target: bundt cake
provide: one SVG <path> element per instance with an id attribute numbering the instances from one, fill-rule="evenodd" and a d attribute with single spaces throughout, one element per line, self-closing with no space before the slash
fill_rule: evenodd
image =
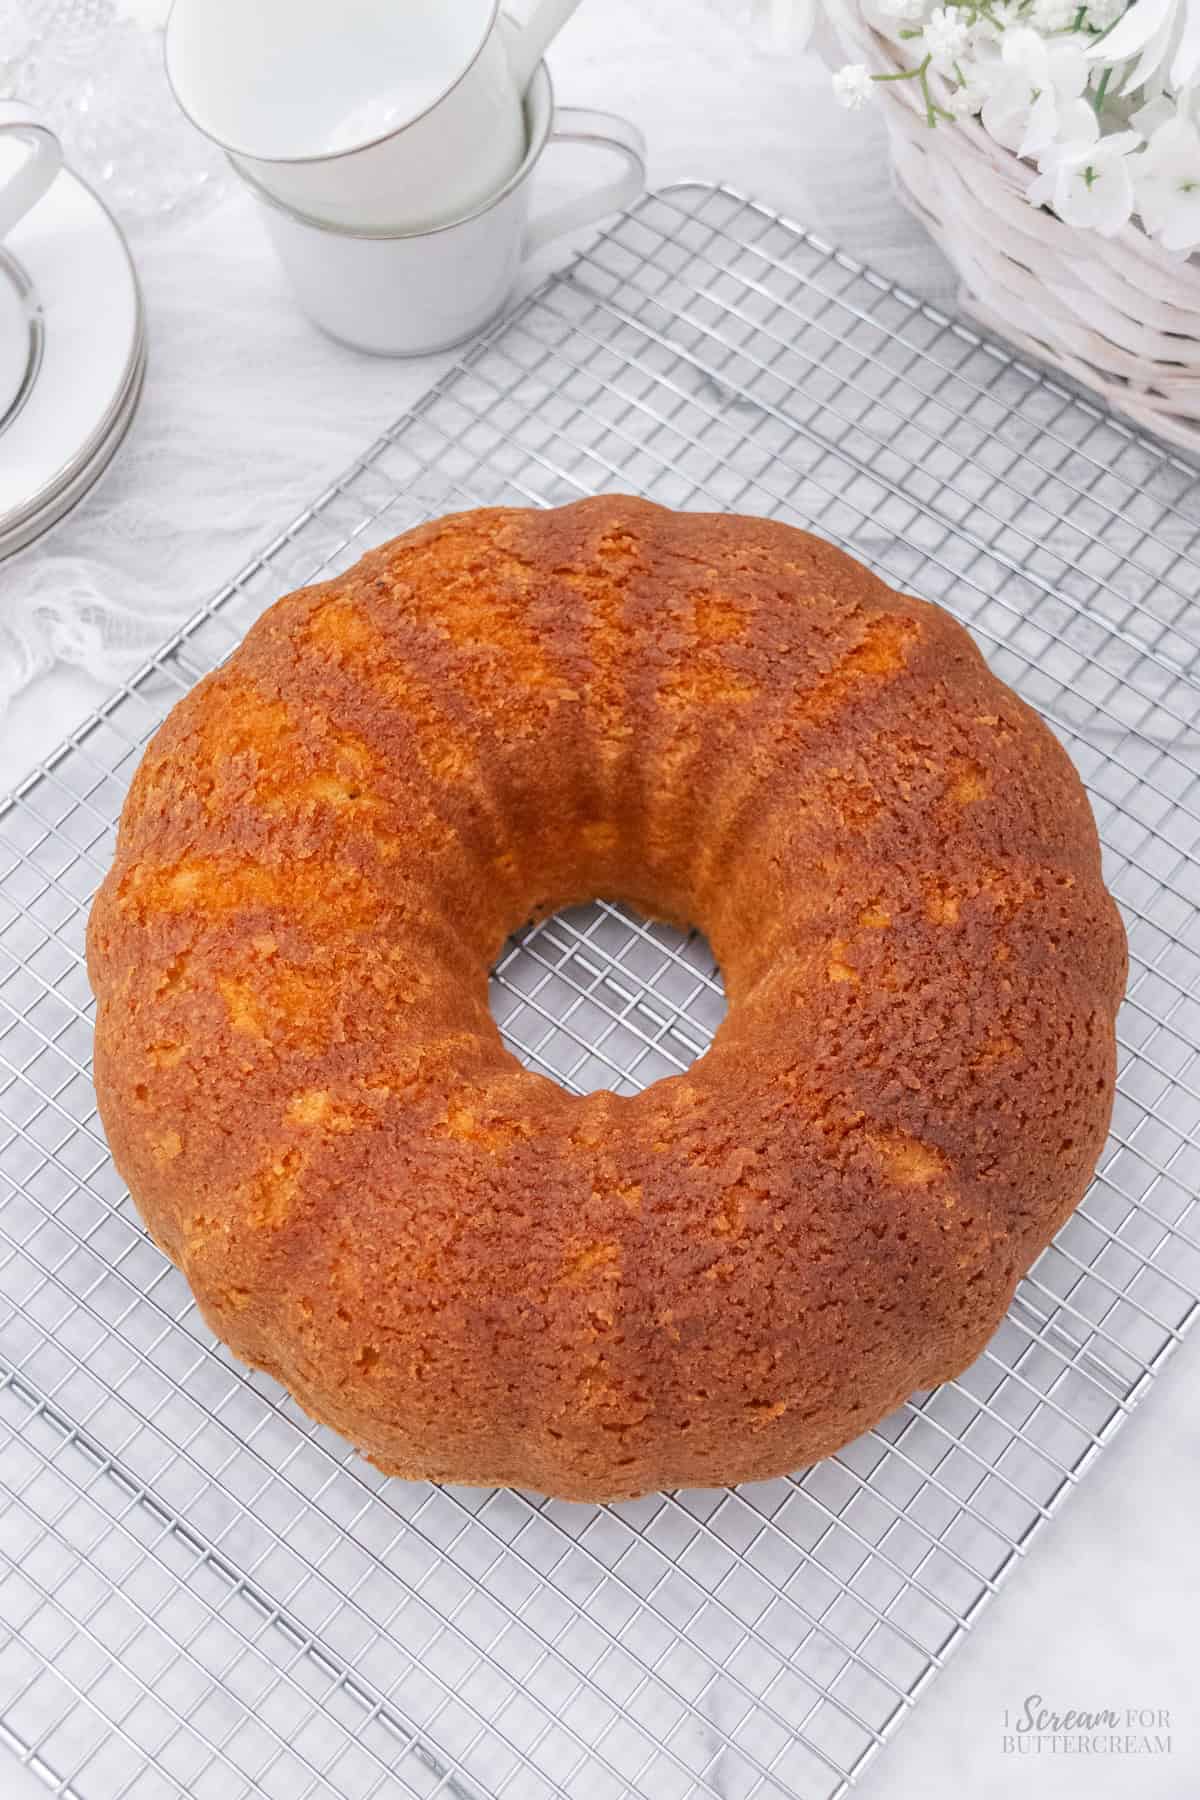
<path id="1" fill-rule="evenodd" d="M 371 552 L 350 573 L 279 600 L 229 660 L 177 705 L 148 748 L 124 806 L 116 857 L 89 920 L 97 1093 L 112 1152 L 158 1245 L 184 1269 L 211 1330 L 390 1474 L 520 1488 L 586 1501 L 772 1477 L 832 1452 L 918 1390 L 960 1373 L 995 1330 L 1019 1277 L 1083 1195 L 1108 1130 L 1126 949 L 1082 784 L 1050 731 L 987 667 L 965 631 L 940 608 L 897 594 L 829 543 L 763 518 L 687 515 L 613 495 L 551 510 L 480 510 L 436 521 Z M 634 1097 L 573 1096 L 506 1053 L 488 1010 L 488 969 L 514 927 L 598 895 L 705 931 L 723 972 L 730 1010 L 706 1056 Z"/>

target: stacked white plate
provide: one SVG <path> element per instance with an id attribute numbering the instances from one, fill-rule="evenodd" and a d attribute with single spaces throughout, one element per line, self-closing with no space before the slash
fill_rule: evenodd
<path id="1" fill-rule="evenodd" d="M 64 168 L 46 194 L 0 245 L 0 558 L 24 546 L 70 510 L 107 467 L 129 428 L 141 391 L 145 362 L 144 310 L 137 278 L 121 231 L 96 194 L 76 175 Z"/>

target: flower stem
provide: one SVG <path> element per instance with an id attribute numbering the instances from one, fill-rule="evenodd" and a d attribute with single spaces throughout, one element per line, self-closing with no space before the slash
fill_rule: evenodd
<path id="1" fill-rule="evenodd" d="M 927 123 L 930 128 L 935 127 L 939 118 L 953 123 L 953 116 L 935 102 L 929 86 L 928 73 L 932 59 L 931 54 L 927 54 L 915 72 L 919 79 L 922 97 L 925 104 Z"/>
<path id="2" fill-rule="evenodd" d="M 885 74 L 873 74 L 872 80 L 878 82 L 897 82 L 915 80 L 919 82 L 928 126 L 933 127 L 941 119 L 953 124 L 954 116 L 936 103 L 929 87 L 928 74 L 932 61 L 932 53 L 927 53 L 920 65 Z"/>

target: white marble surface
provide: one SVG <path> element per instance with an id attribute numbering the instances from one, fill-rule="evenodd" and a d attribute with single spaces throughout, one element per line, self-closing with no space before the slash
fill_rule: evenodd
<path id="1" fill-rule="evenodd" d="M 1200 1619 L 1200 1349 L 1184 1347 L 1151 1396 L 1073 1496 L 860 1784 L 876 1800 L 1006 1800 L 1187 1799 L 1200 1793 L 1200 1717 L 1195 1640 Z M 294 315 L 245 203 L 234 200 L 203 221 L 140 249 L 153 348 L 143 419 L 186 433 L 197 468 L 228 459 L 242 489 L 225 509 L 187 509 L 187 494 L 175 494 L 182 554 L 172 558 L 172 604 L 184 612 L 211 590 L 418 395 L 450 358 L 395 365 L 362 359 L 323 341 Z M 566 32 L 552 56 L 561 99 L 623 110 L 648 130 L 654 184 L 685 176 L 719 177 L 817 229 L 911 288 L 951 306 L 954 284 L 936 250 L 892 202 L 877 127 L 838 111 L 815 61 L 759 54 L 717 0 L 591 0 Z M 1037 1756 L 1017 1760 L 1002 1753 L 1003 1714 L 1036 1692 L 1054 1707 L 1170 1709 L 1172 1752 L 1155 1758 Z M 82 671 L 56 671 L 26 690 L 0 725 L 0 789 L 18 780 L 101 697 L 105 688 Z M 26 555 L 84 554 L 138 464 L 130 458 L 61 534 Z M 0 1795 L 15 1800 L 45 1791 L 0 1748 Z M 196 356 L 196 318 L 202 308 L 213 324 L 203 355 Z M 0 566 L 0 608 L 14 571 Z M 290 454 L 277 454 L 282 431 Z"/>

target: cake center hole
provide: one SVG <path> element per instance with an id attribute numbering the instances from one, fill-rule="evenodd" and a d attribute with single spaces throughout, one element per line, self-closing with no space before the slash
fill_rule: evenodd
<path id="1" fill-rule="evenodd" d="M 706 939 L 696 931 L 686 933 L 650 920 L 615 902 L 600 900 L 564 911 L 511 937 L 490 976 L 490 1007 L 505 1043 L 528 1069 L 549 1076 L 575 1095 L 603 1089 L 629 1096 L 664 1078 L 681 1073 L 708 1048 L 727 1009 L 722 980 Z"/>

